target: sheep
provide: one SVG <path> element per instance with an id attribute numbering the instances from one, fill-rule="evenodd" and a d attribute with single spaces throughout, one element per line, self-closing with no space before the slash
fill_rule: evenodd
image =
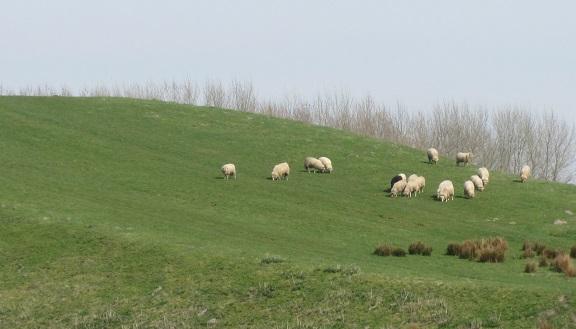
<path id="1" fill-rule="evenodd" d="M 420 187 L 418 181 L 416 180 L 409 180 L 406 184 L 403 191 L 403 195 L 411 198 L 411 197 L 417 193 Z"/>
<path id="2" fill-rule="evenodd" d="M 408 182 L 416 180 L 418 177 L 418 175 L 417 174 L 413 174 L 409 176 L 407 180 Z"/>
<path id="3" fill-rule="evenodd" d="M 437 164 L 437 163 L 439 159 L 438 151 L 434 148 L 430 148 L 427 150 L 427 154 L 429 162 L 429 163 L 433 164 Z"/>
<path id="4" fill-rule="evenodd" d="M 489 172 L 487 168 L 483 167 L 482 167 L 478 169 L 477 174 L 482 180 L 484 186 L 486 186 L 489 182 Z"/>
<path id="5" fill-rule="evenodd" d="M 470 180 L 467 180 L 464 184 L 464 196 L 467 198 L 474 198 L 475 196 L 475 187 L 474 183 Z"/>
<path id="6" fill-rule="evenodd" d="M 325 168 L 324 164 L 318 159 L 317 159 L 313 157 L 306 157 L 304 163 L 304 167 L 309 173 L 311 168 L 315 174 L 318 170 L 322 172 Z"/>
<path id="7" fill-rule="evenodd" d="M 477 190 L 482 191 L 484 190 L 484 187 L 482 179 L 477 175 L 472 175 L 470 178 L 474 185 Z"/>
<path id="8" fill-rule="evenodd" d="M 469 152 L 468 153 L 458 152 L 456 156 L 456 163 L 457 167 L 460 163 L 464 163 L 465 166 L 470 162 L 473 156 L 473 154 Z"/>
<path id="9" fill-rule="evenodd" d="M 528 179 L 531 174 L 531 170 L 529 166 L 528 165 L 524 165 L 521 169 L 520 175 L 520 179 L 523 184 Z"/>
<path id="10" fill-rule="evenodd" d="M 330 159 L 326 157 L 319 157 L 318 160 L 321 161 L 325 168 L 324 171 L 325 172 L 331 173 L 333 170 L 333 168 L 332 163 Z"/>
<path id="11" fill-rule="evenodd" d="M 290 170 L 289 166 L 287 162 L 282 162 L 284 163 L 277 164 L 273 169 L 271 174 L 273 182 L 275 180 L 279 180 L 283 178 L 285 178 L 285 180 L 288 180 L 288 176 L 290 172 Z"/>
<path id="12" fill-rule="evenodd" d="M 418 183 L 419 187 L 418 192 L 424 192 L 424 190 L 426 183 L 425 177 L 421 176 L 419 176 L 416 181 Z"/>
<path id="13" fill-rule="evenodd" d="M 221 167 L 221 171 L 224 176 L 226 180 L 228 180 L 230 176 L 234 176 L 234 179 L 236 179 L 236 169 L 234 164 L 230 163 L 229 164 L 225 164 Z"/>
<path id="14" fill-rule="evenodd" d="M 397 194 L 403 193 L 404 190 L 407 184 L 406 180 L 398 180 L 392 187 L 390 193 L 390 197 L 396 197 L 399 195 Z"/>
<path id="15" fill-rule="evenodd" d="M 390 182 L 390 189 L 392 189 L 395 183 L 402 180 L 406 181 L 406 177 L 405 174 L 401 173 L 392 178 Z"/>
<path id="16" fill-rule="evenodd" d="M 449 199 L 452 200 L 454 199 L 454 188 L 453 183 L 449 180 L 445 180 L 440 183 L 437 192 L 437 199 L 441 201 L 442 202 L 448 202 Z"/>

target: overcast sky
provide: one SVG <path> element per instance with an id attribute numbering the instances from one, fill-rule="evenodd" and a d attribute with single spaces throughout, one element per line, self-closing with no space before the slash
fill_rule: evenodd
<path id="1" fill-rule="evenodd" d="M 439 101 L 453 100 L 491 107 L 513 104 L 537 110 L 554 109 L 576 120 L 576 114 L 567 114 L 576 109 L 576 1 L 461 1 L 331 1 L 219 0 L 201 1 L 179 0 L 145 1 L 20 0 L 3 2 L 0 12 L 0 83 L 7 87 L 46 83 L 76 88 L 97 82 L 112 83 L 154 81 L 190 78 L 202 83 L 207 79 L 227 81 L 236 79 L 253 81 L 259 96 L 272 97 L 294 92 L 310 95 L 328 89 L 342 88 L 360 96 L 368 93 L 386 103 L 400 102 L 413 109 L 426 110 Z"/>

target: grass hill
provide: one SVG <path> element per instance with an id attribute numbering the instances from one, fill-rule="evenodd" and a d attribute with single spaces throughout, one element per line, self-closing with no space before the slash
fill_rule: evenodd
<path id="1" fill-rule="evenodd" d="M 492 172 L 490 185 L 473 200 L 463 199 L 462 183 L 477 170 L 474 166 L 456 167 L 453 159 L 441 158 L 438 165 L 428 165 L 425 152 L 328 128 L 233 111 L 127 99 L 43 97 L 0 97 L 0 328 L 489 328 L 533 328 L 539 323 L 561 328 L 575 327 L 576 280 L 542 267 L 532 274 L 523 273 L 526 260 L 520 258 L 524 239 L 567 250 L 576 243 L 576 186 L 533 180 L 521 185 L 515 177 Z M 504 263 L 479 263 L 444 255 L 448 243 L 494 236 L 504 237 L 510 246 Z M 389 198 L 385 192 L 391 177 L 399 172 L 420 174 L 427 178 L 426 192 L 415 198 Z M 405 248 L 419 240 L 433 247 L 432 256 L 380 257 L 371 254 L 377 244 L 388 243 Z M 302 169 L 304 156 L 329 156 L 336 168 L 332 174 L 309 174 Z M 444 204 L 433 199 L 437 185 L 446 178 L 455 181 L 456 199 Z M 269 177 L 273 164 L 288 161 L 292 170 L 288 181 L 272 182 Z M 225 181 L 219 171 L 221 164 L 235 162 L 239 179 Z M 553 225 L 555 219 L 566 219 L 567 225 Z"/>

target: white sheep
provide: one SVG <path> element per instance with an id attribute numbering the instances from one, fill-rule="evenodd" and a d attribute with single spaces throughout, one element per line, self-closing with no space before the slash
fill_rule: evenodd
<path id="1" fill-rule="evenodd" d="M 411 198 L 413 195 L 415 196 L 419 189 L 419 184 L 417 180 L 412 180 L 407 182 L 405 188 L 404 186 L 403 195 Z"/>
<path id="2" fill-rule="evenodd" d="M 419 176 L 417 174 L 413 174 L 409 176 L 407 180 L 408 182 L 413 181 L 415 181 Z"/>
<path id="3" fill-rule="evenodd" d="M 304 163 L 304 167 L 309 173 L 311 168 L 315 173 L 318 171 L 322 172 L 325 168 L 324 164 L 318 159 L 317 159 L 313 157 L 306 157 Z"/>
<path id="4" fill-rule="evenodd" d="M 523 184 L 528 179 L 531 174 L 531 170 L 529 166 L 528 165 L 524 165 L 521 169 L 520 175 L 520 179 Z"/>
<path id="5" fill-rule="evenodd" d="M 418 193 L 419 192 L 424 192 L 424 190 L 426 183 L 425 177 L 421 176 L 419 176 L 416 181 L 418 183 L 419 187 Z"/>
<path id="6" fill-rule="evenodd" d="M 475 196 L 475 187 L 474 183 L 470 180 L 467 180 L 464 184 L 464 194 L 466 198 L 474 198 Z"/>
<path id="7" fill-rule="evenodd" d="M 407 184 L 406 180 L 399 180 L 393 185 L 390 192 L 390 196 L 392 197 L 396 197 L 403 192 Z"/>
<path id="8" fill-rule="evenodd" d="M 330 173 L 334 170 L 333 169 L 332 163 L 330 159 L 326 157 L 319 157 L 318 160 L 321 161 L 325 168 L 325 170 L 323 171 Z"/>
<path id="9" fill-rule="evenodd" d="M 484 185 L 482 179 L 477 175 L 472 175 L 470 178 L 474 185 L 477 190 L 482 191 L 484 190 Z"/>
<path id="10" fill-rule="evenodd" d="M 489 182 L 489 172 L 487 168 L 483 167 L 482 167 L 478 169 L 477 174 L 482 180 L 484 186 L 486 186 Z"/>
<path id="11" fill-rule="evenodd" d="M 229 164 L 225 164 L 221 167 L 221 171 L 224 176 L 226 180 L 228 180 L 230 176 L 234 176 L 234 179 L 236 179 L 236 169 L 234 164 L 230 163 Z"/>
<path id="12" fill-rule="evenodd" d="M 469 152 L 467 153 L 462 152 L 458 152 L 456 156 L 456 165 L 459 165 L 460 163 L 464 163 L 465 166 L 472 160 L 473 154 Z"/>
<path id="13" fill-rule="evenodd" d="M 454 199 L 454 188 L 453 183 L 449 180 L 445 180 L 440 183 L 437 192 L 437 199 L 441 201 L 442 202 L 447 202 L 449 199 L 452 200 Z"/>
<path id="14" fill-rule="evenodd" d="M 427 150 L 427 154 L 429 162 L 430 163 L 436 164 L 438 162 L 439 158 L 438 151 L 434 148 L 430 148 Z"/>
<path id="15" fill-rule="evenodd" d="M 287 179 L 288 181 L 288 176 L 290 172 L 290 170 L 289 166 L 287 162 L 282 162 L 284 163 L 277 164 L 273 169 L 271 174 L 272 178 L 272 180 L 279 180 L 283 178 Z"/>

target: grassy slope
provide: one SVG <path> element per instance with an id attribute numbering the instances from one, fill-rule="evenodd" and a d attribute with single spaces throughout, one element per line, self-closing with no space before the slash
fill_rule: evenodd
<path id="1" fill-rule="evenodd" d="M 330 129 L 243 113 L 135 100 L 1 97 L 0 110 L 0 325 L 39 326 L 116 327 L 122 324 L 161 327 L 171 321 L 182 327 L 205 326 L 208 319 L 217 318 L 216 326 L 271 327 L 275 325 L 322 327 L 382 326 L 387 322 L 401 326 L 413 321 L 432 328 L 444 321 L 424 306 L 440 310 L 447 303 L 446 327 L 458 327 L 478 318 L 507 327 L 532 327 L 542 311 L 555 309 L 557 325 L 568 326 L 570 313 L 564 306 L 575 305 L 576 282 L 541 268 L 537 274 L 524 274 L 518 250 L 523 239 L 535 240 L 566 249 L 576 242 L 576 219 L 564 210 L 576 211 L 576 187 L 539 181 L 519 184 L 511 177 L 493 172 L 488 189 L 474 200 L 461 199 L 462 183 L 476 168 L 456 168 L 452 160 L 442 159 L 438 166 L 427 165 L 423 152 Z M 512 248 L 504 264 L 479 264 L 441 255 L 448 242 L 497 235 L 507 238 Z M 415 199 L 389 199 L 382 191 L 396 172 L 417 173 L 427 177 L 427 192 Z M 382 258 L 370 255 L 377 242 L 388 242 L 405 247 L 417 239 L 434 246 L 433 257 Z M 336 171 L 331 175 L 313 175 L 302 171 L 303 157 L 310 155 L 331 157 Z M 433 200 L 432 195 L 440 180 L 453 179 L 457 190 L 456 200 L 445 205 Z M 273 182 L 268 179 L 273 164 L 284 161 L 290 162 L 293 171 L 288 182 Z M 332 274 L 319 270 L 336 264 L 357 265 L 364 275 Z M 221 164 L 234 161 L 238 170 L 238 181 L 223 181 L 218 170 Z M 268 252 L 288 259 L 284 264 L 261 266 L 257 260 Z M 423 303 L 417 312 L 397 300 L 403 296 L 418 296 Z M 551 225 L 556 218 L 567 218 L 569 225 Z"/>

